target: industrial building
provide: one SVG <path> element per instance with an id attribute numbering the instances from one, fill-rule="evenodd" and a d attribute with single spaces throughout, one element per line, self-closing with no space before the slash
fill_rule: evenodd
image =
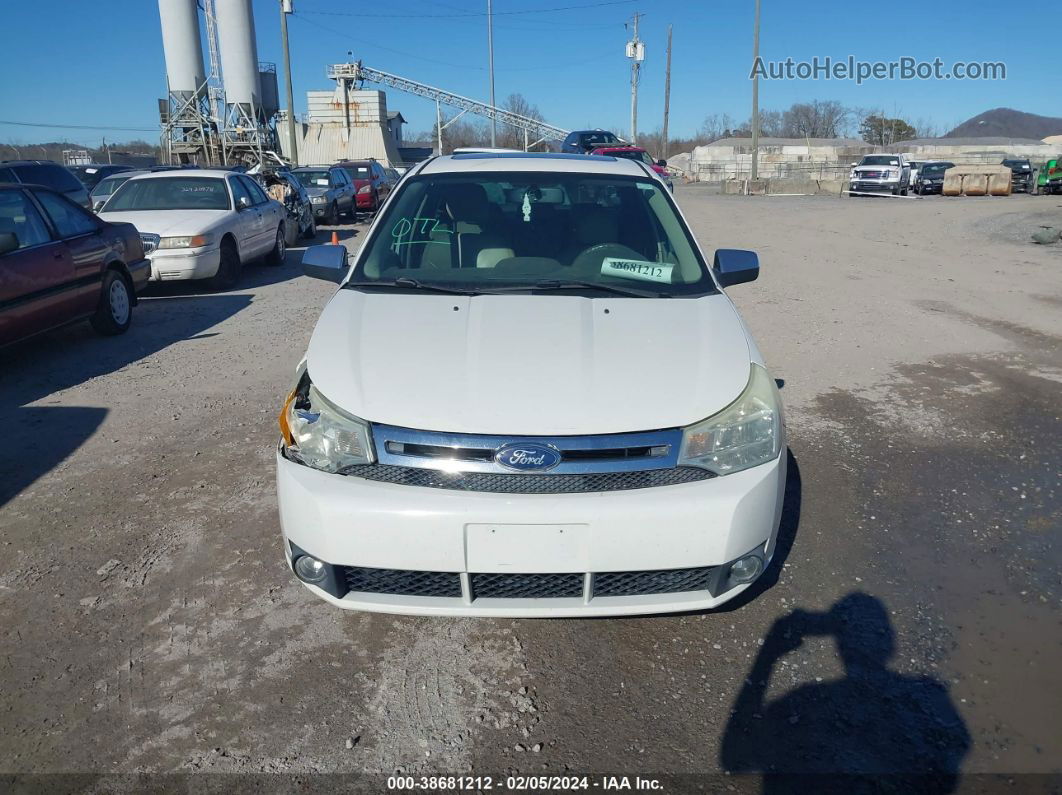
<path id="1" fill-rule="evenodd" d="M 946 160 L 959 164 L 998 163 L 1005 157 L 1026 157 L 1037 163 L 1058 155 L 1058 145 L 1032 139 L 1004 138 L 937 138 L 905 140 L 882 148 L 858 139 L 840 138 L 759 138 L 758 175 L 764 179 L 844 180 L 851 164 L 866 154 L 880 151 L 905 153 L 915 160 Z M 747 179 L 751 174 L 752 138 L 726 138 L 693 149 L 689 159 L 688 177 L 691 181 L 720 182 L 735 179 Z M 672 166 L 678 166 L 677 159 L 672 159 Z"/>

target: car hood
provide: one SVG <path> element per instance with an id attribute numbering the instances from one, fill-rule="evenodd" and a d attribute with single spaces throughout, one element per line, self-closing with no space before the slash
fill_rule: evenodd
<path id="1" fill-rule="evenodd" d="M 127 222 L 133 224 L 140 233 L 155 234 L 162 236 L 189 236 L 209 232 L 217 225 L 225 221 L 232 211 L 228 210 L 161 210 L 157 211 L 116 211 L 100 213 L 100 219 L 111 222 Z"/>
<path id="2" fill-rule="evenodd" d="M 317 197 L 326 195 L 330 189 L 322 186 L 314 186 L 312 187 L 306 187 L 305 189 L 309 197 Z"/>
<path id="3" fill-rule="evenodd" d="M 745 328 L 730 300 L 721 294 L 695 299 L 620 299 L 538 295 L 466 296 L 378 293 L 341 289 L 326 307 L 315 328 L 307 354 L 308 373 L 321 393 L 350 413 L 370 421 L 425 430 L 506 435 L 569 435 L 641 431 L 688 425 L 716 413 L 737 398 L 748 382 L 752 355 Z"/>

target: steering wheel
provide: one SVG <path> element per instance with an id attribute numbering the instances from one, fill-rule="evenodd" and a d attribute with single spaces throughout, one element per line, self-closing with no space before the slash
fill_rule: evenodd
<path id="1" fill-rule="evenodd" d="M 572 270 L 575 275 L 588 275 L 599 271 L 604 258 L 609 257 L 642 261 L 645 257 L 640 253 L 627 246 L 617 243 L 601 243 L 590 246 L 579 253 L 572 261 Z"/>

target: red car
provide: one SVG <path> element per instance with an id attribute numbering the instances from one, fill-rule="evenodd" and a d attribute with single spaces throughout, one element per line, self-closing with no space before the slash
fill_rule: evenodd
<path id="1" fill-rule="evenodd" d="M 623 146 L 599 147 L 591 150 L 590 155 L 599 155 L 636 160 L 648 166 L 659 175 L 672 191 L 673 185 L 667 168 L 667 164 L 665 160 L 654 161 L 645 149 L 635 146 L 626 145 Z"/>
<path id="2" fill-rule="evenodd" d="M 89 319 L 95 331 L 105 335 L 122 334 L 128 329 L 137 292 L 147 283 L 151 265 L 144 255 L 140 234 L 132 224 L 105 222 L 56 191 L 40 186 L 0 182 L 0 347 L 76 320 Z"/>
<path id="3" fill-rule="evenodd" d="M 357 209 L 375 212 L 381 205 L 393 186 L 392 180 L 387 175 L 383 166 L 373 158 L 359 161 L 340 161 L 334 165 L 346 171 L 355 184 L 356 192 L 355 196 Z"/>

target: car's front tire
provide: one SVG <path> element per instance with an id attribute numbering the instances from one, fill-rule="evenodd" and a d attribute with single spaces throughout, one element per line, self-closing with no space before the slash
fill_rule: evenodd
<path id="1" fill-rule="evenodd" d="M 305 230 L 302 235 L 303 239 L 307 239 L 308 240 L 313 239 L 316 235 L 316 222 L 311 213 L 309 224 Z"/>
<path id="2" fill-rule="evenodd" d="M 213 289 L 227 289 L 235 286 L 239 279 L 242 269 L 242 264 L 238 250 L 234 241 L 230 238 L 224 238 L 221 243 L 219 268 L 215 276 L 207 280 L 209 287 Z"/>
<path id="3" fill-rule="evenodd" d="M 278 228 L 276 235 L 275 244 L 273 248 L 267 255 L 265 259 L 265 264 L 271 266 L 279 266 L 284 264 L 287 244 L 285 232 L 285 228 L 283 225 Z"/>
<path id="4" fill-rule="evenodd" d="M 334 226 L 338 224 L 339 220 L 339 212 L 337 204 L 334 201 L 330 206 L 328 215 L 326 219 L 326 225 Z"/>
<path id="5" fill-rule="evenodd" d="M 131 323 L 133 295 L 129 283 L 122 274 L 114 270 L 106 270 L 103 277 L 100 300 L 90 322 L 94 330 L 101 335 L 112 336 L 121 334 L 128 330 Z"/>

